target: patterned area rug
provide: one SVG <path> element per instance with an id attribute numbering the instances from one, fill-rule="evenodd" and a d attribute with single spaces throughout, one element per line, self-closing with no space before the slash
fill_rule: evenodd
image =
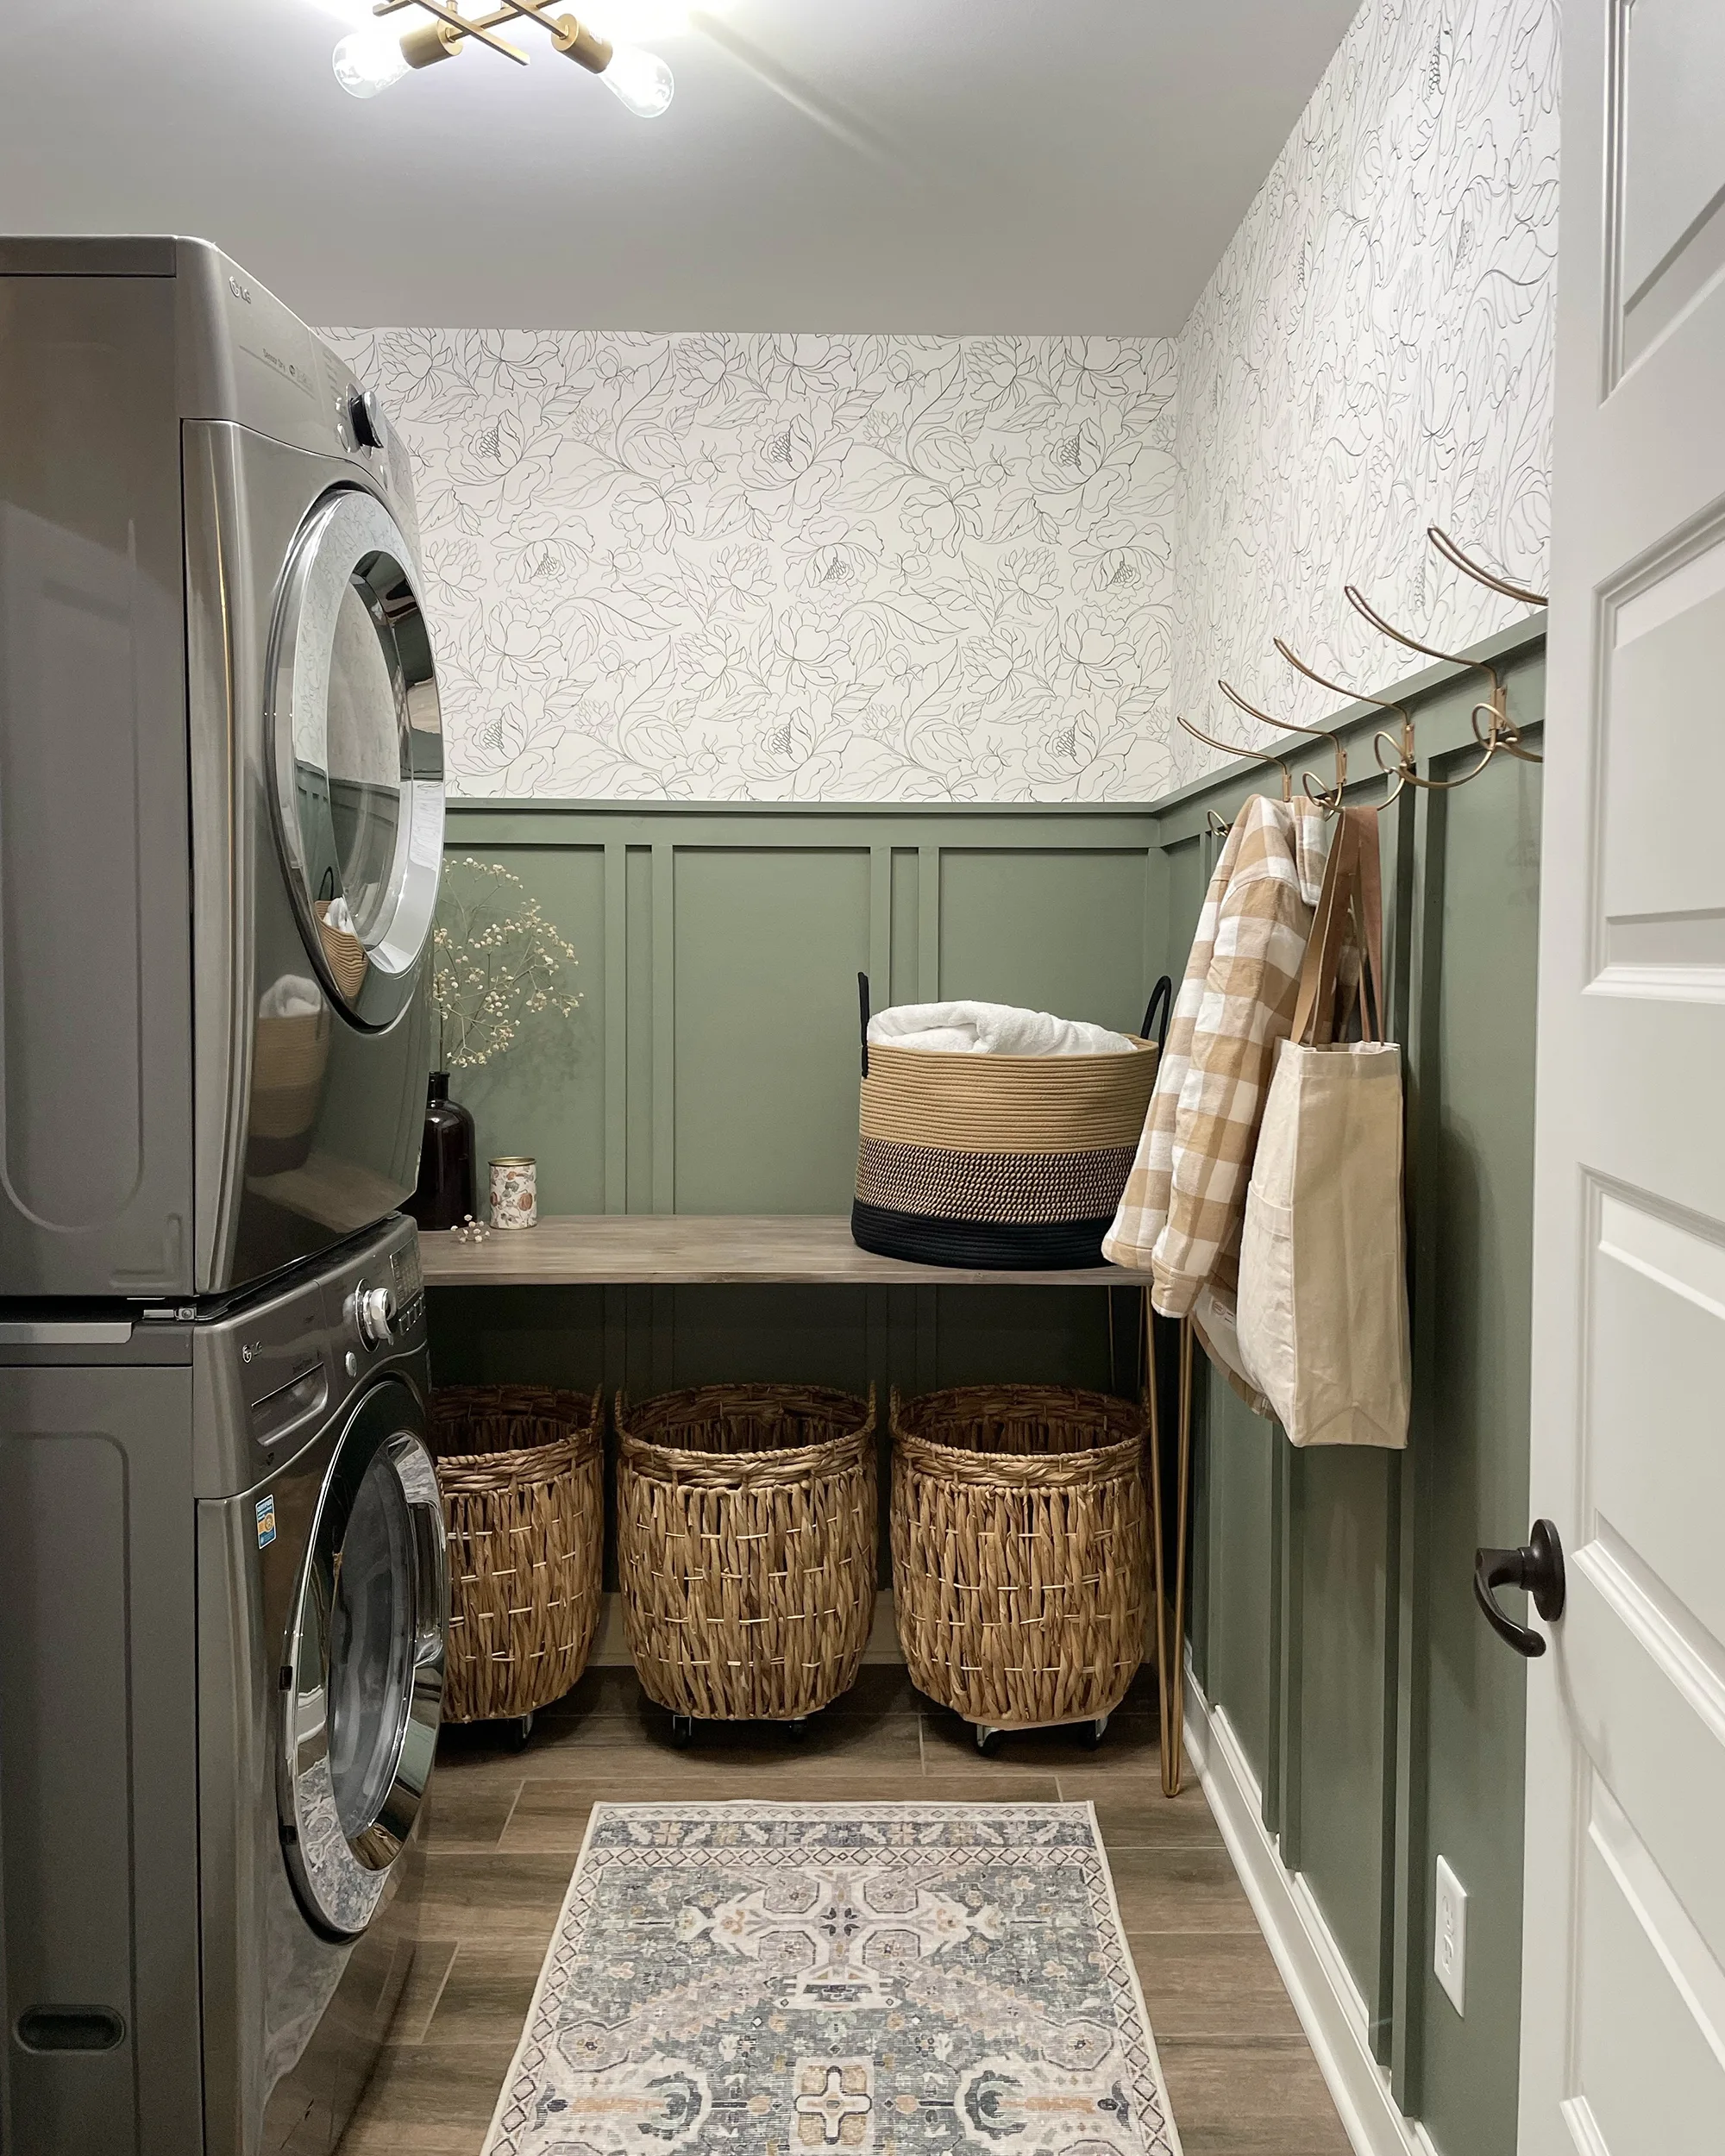
<path id="1" fill-rule="evenodd" d="M 743 1802 L 596 1805 L 484 2156 L 799 2156 L 819 2149 L 855 2155 L 1178 2156 L 1179 2144 L 1090 1805 L 773 1804 Z"/>

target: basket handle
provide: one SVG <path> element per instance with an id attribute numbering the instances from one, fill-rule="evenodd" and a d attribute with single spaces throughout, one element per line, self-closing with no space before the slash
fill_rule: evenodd
<path id="1" fill-rule="evenodd" d="M 1156 1036 L 1158 1052 L 1164 1049 L 1171 1015 L 1173 986 L 1170 976 L 1165 974 L 1155 982 L 1141 1029 L 1140 1037 L 1150 1038 L 1159 1006 L 1161 1012 L 1159 1028 Z"/>
<path id="2" fill-rule="evenodd" d="M 869 1075 L 869 1053 L 868 1031 L 870 1020 L 870 982 L 866 973 L 859 971 L 857 976 L 860 1015 L 861 1075 L 865 1080 Z"/>

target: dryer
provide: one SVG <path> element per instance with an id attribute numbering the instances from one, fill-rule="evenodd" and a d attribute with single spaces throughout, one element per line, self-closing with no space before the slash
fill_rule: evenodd
<path id="1" fill-rule="evenodd" d="M 442 1518 L 425 1432 L 426 1357 L 416 1231 L 398 1219 L 276 1286 L 203 1307 L 63 1311 L 0 1304 L 0 1838 L 6 2041 L 0 2053 L 0 2147 L 36 2156 L 330 2156 L 386 2036 L 415 1950 L 420 1839 L 442 1704 L 447 1587 Z"/>
<path id="2" fill-rule="evenodd" d="M 220 1294 L 314 1256 L 384 1217 L 413 1190 L 430 1063 L 427 962 L 442 837 L 442 756 L 436 677 L 423 613 L 409 461 L 375 397 L 271 293 L 207 243 L 178 239 L 0 240 L 0 1295 L 141 1298 Z"/>

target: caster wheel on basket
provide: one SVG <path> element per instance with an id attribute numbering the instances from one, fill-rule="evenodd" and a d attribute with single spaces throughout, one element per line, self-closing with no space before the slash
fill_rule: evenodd
<path id="1" fill-rule="evenodd" d="M 800 1717 L 786 1722 L 783 1726 L 788 1737 L 796 1741 L 800 1741 L 806 1737 L 809 1725 L 807 1717 Z"/>
<path id="2" fill-rule="evenodd" d="M 975 1741 L 978 1752 L 984 1757 L 993 1757 L 998 1752 L 1004 1733 L 1000 1729 L 978 1725 L 975 1730 Z"/>
<path id="3" fill-rule="evenodd" d="M 507 1726 L 511 1741 L 514 1749 L 518 1751 L 524 1750 L 530 1740 L 534 1723 L 534 1714 L 530 1711 L 524 1715 L 511 1719 Z"/>
<path id="4" fill-rule="evenodd" d="M 687 1748 L 693 1741 L 694 1732 L 693 1717 L 674 1714 L 672 1718 L 671 1733 L 673 1743 L 680 1748 Z"/>
<path id="5" fill-rule="evenodd" d="M 1105 1714 L 1080 1727 L 1080 1740 L 1084 1748 L 1094 1751 L 1101 1745 L 1107 1728 L 1109 1717 Z"/>

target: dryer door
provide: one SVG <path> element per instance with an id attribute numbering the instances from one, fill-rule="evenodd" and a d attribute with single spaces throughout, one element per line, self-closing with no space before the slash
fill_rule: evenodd
<path id="1" fill-rule="evenodd" d="M 386 509 L 370 493 L 339 487 L 317 502 L 294 541 L 273 624 L 268 673 L 277 827 L 308 947 L 319 975 L 339 1008 L 367 1028 L 388 1026 L 409 1000 L 433 924 L 443 839 L 443 768 L 439 699 L 428 631 L 409 567 L 411 551 Z"/>
<path id="2" fill-rule="evenodd" d="M 328 1471 L 296 1598 L 285 1702 L 281 1799 L 283 1832 L 294 1883 L 309 1916 L 328 1934 L 352 1936 L 363 1931 L 383 1896 L 390 1868 L 408 1839 L 431 1771 L 443 1697 L 448 1589 L 442 1514 L 419 1407 L 405 1386 L 387 1381 L 366 1396 L 351 1418 Z"/>

